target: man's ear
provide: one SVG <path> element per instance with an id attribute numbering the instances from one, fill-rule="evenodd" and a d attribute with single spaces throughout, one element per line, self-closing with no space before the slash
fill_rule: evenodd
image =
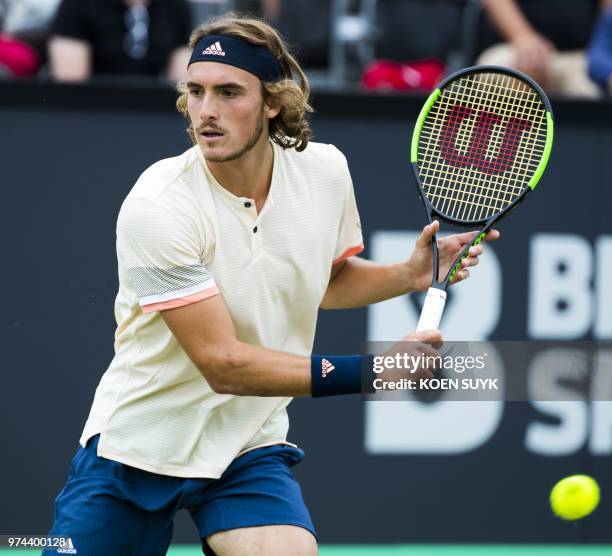
<path id="1" fill-rule="evenodd" d="M 265 114 L 268 119 L 272 119 L 277 116 L 280 112 L 281 110 L 280 106 L 278 107 L 272 107 L 266 104 L 265 105 L 265 111 L 264 109 Z"/>

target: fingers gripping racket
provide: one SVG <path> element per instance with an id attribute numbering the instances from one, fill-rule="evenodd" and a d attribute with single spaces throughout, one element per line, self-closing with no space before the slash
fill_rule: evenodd
<path id="1" fill-rule="evenodd" d="M 435 218 L 455 226 L 481 228 L 451 266 L 445 277 L 439 278 L 439 254 L 436 236 L 432 239 L 433 259 L 433 277 L 416 330 L 438 328 L 446 300 L 446 290 L 458 272 L 471 247 L 478 245 L 492 227 L 523 201 L 536 186 L 546 167 L 553 141 L 553 118 L 550 102 L 540 87 L 527 76 L 506 67 L 479 66 L 461 70 L 445 79 L 428 98 L 419 115 L 412 138 L 411 160 L 419 194 L 425 207 L 429 224 Z"/>

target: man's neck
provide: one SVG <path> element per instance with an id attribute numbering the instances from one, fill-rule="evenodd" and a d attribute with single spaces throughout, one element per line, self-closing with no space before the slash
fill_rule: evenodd
<path id="1" fill-rule="evenodd" d="M 262 134 L 260 141 L 251 149 L 238 159 L 225 162 L 215 162 L 207 161 L 208 168 L 221 186 L 237 197 L 244 197 L 255 200 L 257 211 L 261 210 L 267 197 L 271 184 L 274 156 L 274 152 L 266 134 Z"/>

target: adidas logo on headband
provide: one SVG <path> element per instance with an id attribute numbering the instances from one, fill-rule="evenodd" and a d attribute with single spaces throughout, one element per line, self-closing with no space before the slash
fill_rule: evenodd
<path id="1" fill-rule="evenodd" d="M 187 67 L 196 62 L 213 62 L 231 65 L 253 74 L 265 82 L 273 82 L 281 80 L 285 74 L 280 62 L 272 52 L 263 46 L 252 44 L 238 37 L 227 35 L 207 35 L 199 40 L 194 47 Z"/>
<path id="2" fill-rule="evenodd" d="M 207 55 L 212 55 L 225 56 L 226 54 L 223 50 L 221 46 L 219 41 L 216 42 L 205 49 L 202 54 Z"/>

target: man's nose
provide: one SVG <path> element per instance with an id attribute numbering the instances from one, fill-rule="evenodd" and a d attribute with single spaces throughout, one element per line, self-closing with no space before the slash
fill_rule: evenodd
<path id="1" fill-rule="evenodd" d="M 214 120 L 218 118 L 218 105 L 215 99 L 210 95 L 206 95 L 203 99 L 200 108 L 200 120 L 204 121 L 212 119 Z"/>

